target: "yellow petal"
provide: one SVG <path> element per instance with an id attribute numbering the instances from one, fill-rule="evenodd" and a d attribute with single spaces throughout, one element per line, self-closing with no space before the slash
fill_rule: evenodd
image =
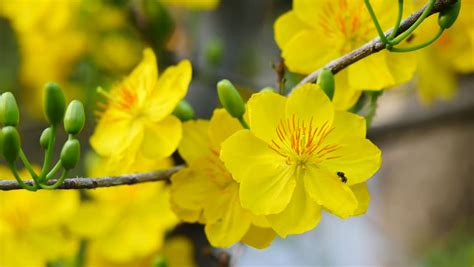
<path id="1" fill-rule="evenodd" d="M 241 130 L 230 137 L 223 143 L 221 153 L 221 158 L 232 175 L 235 180 L 241 182 L 240 195 L 242 206 L 250 210 L 256 215 L 277 213 L 282 211 L 286 206 L 290 200 L 295 186 L 295 181 L 293 175 L 294 169 L 285 163 L 285 159 L 269 148 L 268 145 L 256 137 L 248 130 Z"/>
<path id="2" fill-rule="evenodd" d="M 353 214 L 356 209 L 357 209 L 358 205 L 357 199 L 351 190 L 348 185 L 344 184 L 336 174 L 323 169 L 312 166 L 308 166 L 304 176 L 304 184 L 306 191 L 314 201 L 328 209 L 332 213 L 342 218 L 346 218 Z"/>
<path id="3" fill-rule="evenodd" d="M 301 234 L 314 228 L 319 222 L 321 218 L 321 208 L 306 192 L 304 188 L 303 181 L 297 181 L 297 184 L 291 200 L 287 207 L 280 213 L 266 216 L 271 226 L 278 234 L 280 236 L 284 238 L 290 234 Z"/>
<path id="4" fill-rule="evenodd" d="M 421 51 L 419 54 L 420 58 L 420 62 L 418 65 L 417 77 L 418 95 L 424 104 L 429 104 L 438 99 L 449 100 L 454 96 L 457 89 L 457 77 L 453 69 L 449 66 L 445 64 L 438 58 L 433 56 L 434 49 L 427 48 L 427 51 Z M 436 80 L 432 78 L 436 76 Z"/>
<path id="5" fill-rule="evenodd" d="M 289 11 L 280 16 L 275 22 L 274 27 L 275 39 L 281 50 L 299 31 L 303 30 L 308 29 L 308 25 L 301 21 L 296 15 L 294 11 Z"/>
<path id="6" fill-rule="evenodd" d="M 209 122 L 204 120 L 191 120 L 183 123 L 183 137 L 179 145 L 178 149 L 179 153 L 186 163 L 191 164 L 195 160 L 203 157 L 207 155 L 209 151 L 210 144 L 208 130 L 209 132 Z"/>
<path id="7" fill-rule="evenodd" d="M 340 140 L 350 138 L 365 138 L 366 134 L 366 123 L 365 118 L 359 115 L 350 112 L 344 111 L 336 111 L 335 113 L 333 125 L 331 126 L 335 129 L 327 136 L 327 143 L 338 143 Z"/>
<path id="8" fill-rule="evenodd" d="M 228 247 L 239 241 L 245 234 L 248 230 L 250 226 L 252 218 L 252 215 L 241 207 L 238 194 L 238 190 L 234 190 L 230 195 L 228 199 L 224 199 L 214 200 L 214 202 L 219 201 L 223 201 L 224 205 L 224 209 L 220 210 L 223 216 L 217 222 L 205 224 L 205 232 L 211 245 L 218 247 Z"/>
<path id="9" fill-rule="evenodd" d="M 334 109 L 332 104 L 324 92 L 320 89 L 318 85 L 307 83 L 295 90 L 289 97 L 286 106 L 286 114 L 287 118 L 291 118 L 295 117 L 296 120 L 302 120 L 307 123 L 311 122 L 315 127 L 320 127 L 325 124 L 331 125 L 334 117 Z"/>
<path id="10" fill-rule="evenodd" d="M 309 30 L 302 30 L 289 41 L 286 44 L 282 49 L 282 56 L 285 60 L 285 63 L 290 71 L 304 74 L 308 74 L 318 69 L 339 56 L 338 50 L 334 48 L 339 46 L 339 43 L 332 40 L 337 38 L 328 39 L 325 35 L 323 31 Z"/>
<path id="11" fill-rule="evenodd" d="M 218 189 L 210 180 L 206 175 L 193 165 L 189 166 L 191 167 L 181 170 L 172 176 L 171 181 L 172 182 L 171 189 L 171 196 L 170 201 L 173 205 L 173 207 L 177 214 L 182 219 L 189 222 L 194 222 L 198 220 L 208 198 L 216 196 L 218 193 Z M 188 215 L 181 217 L 180 214 Z M 190 211 L 196 211 L 193 213 Z"/>
<path id="12" fill-rule="evenodd" d="M 352 216 L 356 216 L 364 214 L 367 210 L 369 206 L 370 199 L 370 195 L 366 183 L 359 183 L 361 184 L 357 184 L 350 186 L 350 187 L 352 191 L 356 197 L 358 202 L 358 206 L 357 208 L 352 215 Z"/>
<path id="13" fill-rule="evenodd" d="M 338 73 L 335 77 L 335 81 L 336 87 L 333 99 L 332 101 L 336 110 L 347 110 L 355 105 L 360 96 L 362 92 L 361 90 L 357 90 L 349 86 L 348 79 L 348 73 L 347 68 Z"/>
<path id="14" fill-rule="evenodd" d="M 266 228 L 270 227 L 270 225 L 266 217 L 267 216 L 261 215 L 259 216 L 253 216 L 252 224 L 254 225 L 262 228 Z"/>
<path id="15" fill-rule="evenodd" d="M 271 244 L 274 239 L 276 235 L 275 231 L 274 231 L 270 228 L 264 228 L 251 225 L 249 229 L 241 241 L 247 245 L 258 249 L 262 249 L 267 248 Z"/>
<path id="16" fill-rule="evenodd" d="M 310 25 L 314 27 L 318 27 L 319 18 L 324 15 L 322 7 L 326 5 L 330 1 L 324 0 L 293 0 L 293 9 L 295 13 L 301 20 Z"/>
<path id="17" fill-rule="evenodd" d="M 168 266 L 173 267 L 195 267 L 196 265 L 194 259 L 195 258 L 194 251 L 194 247 L 192 241 L 184 236 L 178 236 L 174 236 L 168 240 L 166 242 L 163 248 L 163 252 L 162 252 L 168 263 L 167 267 Z"/>
<path id="18" fill-rule="evenodd" d="M 107 206 L 109 205 L 104 205 L 96 201 L 89 201 L 82 203 L 77 212 L 71 219 L 71 220 L 68 224 L 69 229 L 75 234 L 89 239 L 91 238 L 95 238 L 104 234 L 113 226 L 119 214 L 119 208 Z M 101 220 L 97 220 L 98 217 Z"/>
<path id="19" fill-rule="evenodd" d="M 108 114 L 106 113 L 101 119 L 96 127 L 94 132 L 90 139 L 90 143 L 94 150 L 100 155 L 105 157 L 117 152 L 117 148 L 125 146 L 133 138 L 130 134 L 130 130 L 132 126 L 131 118 L 127 115 L 123 114 Z"/>
<path id="20" fill-rule="evenodd" d="M 359 90 L 380 90 L 385 88 L 391 86 L 395 85 L 395 80 L 388 66 L 386 59 L 387 55 L 384 50 L 383 52 L 376 53 L 359 61 L 348 67 L 348 79 L 350 87 Z"/>
<path id="21" fill-rule="evenodd" d="M 234 133 L 243 128 L 242 127 L 238 120 L 230 116 L 226 110 L 222 109 L 216 109 L 214 112 L 212 117 L 209 123 L 209 135 L 212 147 L 219 148 L 221 147 L 221 143 Z"/>
<path id="22" fill-rule="evenodd" d="M 365 181 L 374 175 L 376 171 L 380 168 L 382 159 L 380 149 L 367 139 L 354 137 L 355 138 L 346 139 L 339 141 L 338 145 L 341 146 L 330 156 L 336 158 L 324 160 L 321 164 L 332 173 L 343 172 L 347 178 L 347 183 L 350 185 L 357 184 Z"/>
<path id="23" fill-rule="evenodd" d="M 172 115 L 165 117 L 162 121 L 155 123 L 148 123 L 145 127 L 145 132 L 142 144 L 142 149 L 145 156 L 149 158 L 164 158 L 170 156 L 177 148 L 182 136 L 182 128 L 180 120 Z"/>
<path id="24" fill-rule="evenodd" d="M 394 80 L 394 85 L 402 84 L 411 80 L 414 76 L 418 63 L 418 59 L 417 54 L 420 52 L 400 53 L 390 53 L 387 51 L 381 51 L 386 53 L 386 59 L 387 65 Z"/>
<path id="25" fill-rule="evenodd" d="M 248 109 L 249 122 L 251 131 L 259 138 L 269 143 L 273 139 L 277 138 L 276 130 L 279 123 L 284 114 L 286 99 L 279 94 L 268 92 L 253 94 L 249 100 L 247 105 Z"/>
<path id="26" fill-rule="evenodd" d="M 281 157 L 268 147 L 266 143 L 256 137 L 248 130 L 241 130 L 230 137 L 222 144 L 222 148 L 220 153 L 220 157 L 231 174 L 234 180 L 241 182 L 246 179 L 251 179 L 256 173 L 254 172 L 260 173 L 259 168 L 262 166 L 271 166 L 276 164 L 280 165 L 285 163 Z"/>
<path id="27" fill-rule="evenodd" d="M 172 112 L 180 100 L 183 99 L 187 92 L 192 76 L 192 69 L 191 64 L 188 60 L 184 60 L 175 66 L 168 67 L 160 77 L 154 89 L 151 94 L 150 99 L 147 100 L 147 108 L 146 113 L 150 119 L 156 122 L 161 120 L 172 113 Z"/>
<path id="28" fill-rule="evenodd" d="M 155 55 L 152 49 L 146 48 L 143 52 L 143 58 L 139 65 L 135 68 L 129 76 L 124 80 L 123 85 L 134 90 L 137 94 L 138 100 L 142 104 L 152 91 L 157 83 L 158 74 L 157 63 Z M 113 94 L 113 91 L 110 93 Z"/>

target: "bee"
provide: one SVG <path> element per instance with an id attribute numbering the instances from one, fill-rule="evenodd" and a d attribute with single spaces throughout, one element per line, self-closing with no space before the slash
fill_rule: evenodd
<path id="1" fill-rule="evenodd" d="M 343 183 L 346 183 L 347 182 L 347 178 L 344 173 L 345 172 L 340 172 L 340 171 L 336 173 L 339 178 L 340 178 Z"/>

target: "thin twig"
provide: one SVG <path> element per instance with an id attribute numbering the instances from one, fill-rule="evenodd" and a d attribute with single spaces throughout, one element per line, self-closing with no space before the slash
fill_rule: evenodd
<path id="1" fill-rule="evenodd" d="M 140 183 L 159 181 L 168 181 L 172 174 L 173 174 L 180 170 L 184 166 L 177 166 L 164 170 L 145 173 L 133 174 L 100 178 L 66 178 L 63 182 L 57 189 L 91 189 L 103 187 L 107 187 L 123 185 L 130 185 Z M 4 191 L 22 189 L 22 188 L 16 180 L 0 180 L 0 190 Z M 57 181 L 54 179 L 47 182 L 48 186 L 53 184 Z M 33 185 L 33 180 L 26 180 L 25 183 L 29 185 Z"/>
<path id="2" fill-rule="evenodd" d="M 293 91 L 297 88 L 306 83 L 315 82 L 320 72 L 323 68 L 329 68 L 334 74 L 344 69 L 354 63 L 370 55 L 385 49 L 385 44 L 377 37 L 355 50 L 330 62 L 326 65 L 303 78 L 289 93 Z M 399 35 L 404 32 L 414 24 L 421 15 L 427 6 L 425 5 L 407 18 L 401 22 L 397 35 Z M 437 0 L 428 16 L 437 13 L 456 2 L 456 0 Z M 385 32 L 385 36 L 389 36 L 391 35 L 393 28 Z"/>

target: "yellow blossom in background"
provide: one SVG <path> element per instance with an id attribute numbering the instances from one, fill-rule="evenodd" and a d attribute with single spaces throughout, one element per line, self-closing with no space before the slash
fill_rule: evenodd
<path id="1" fill-rule="evenodd" d="M 88 198 L 82 202 L 77 213 L 71 219 L 69 223 L 69 229 L 80 238 L 87 240 L 87 266 L 139 266 L 145 262 L 150 262 L 154 254 L 162 248 L 166 232 L 171 230 L 178 221 L 169 205 L 169 187 L 163 182 L 157 182 L 127 186 L 122 186 L 110 188 L 104 188 L 86 191 Z M 165 159 L 160 162 L 138 161 L 131 166 L 131 172 L 144 172 L 167 168 L 171 167 L 173 163 L 171 159 Z M 103 167 L 103 159 L 97 158 L 89 158 L 87 162 L 90 176 L 95 177 L 102 177 L 110 175 Z"/>
<path id="2" fill-rule="evenodd" d="M 333 105 L 322 90 L 315 84 L 305 84 L 294 92 L 287 98 L 271 92 L 255 93 L 248 102 L 248 109 L 250 130 L 239 130 L 222 143 L 221 157 L 232 176 L 240 185 L 240 198 L 242 206 L 257 215 L 264 215 L 273 229 L 282 237 L 292 234 L 299 234 L 314 228 L 321 218 L 321 206 L 337 216 L 344 218 L 364 213 L 368 205 L 368 193 L 365 183 L 381 166 L 381 151 L 365 137 L 367 126 L 363 117 L 344 111 L 335 111 Z"/>
<path id="3" fill-rule="evenodd" d="M 72 239 L 70 234 L 65 229 L 66 223 L 69 219 L 77 210 L 79 203 L 79 196 L 78 192 L 70 191 L 56 191 L 42 190 L 37 192 L 33 192 L 25 190 L 16 190 L 14 191 L 0 192 L 0 266 L 5 267 L 32 266 L 46 266 L 47 263 L 72 256 L 77 250 L 78 242 Z M 0 179 L 13 179 L 12 175 L 9 169 L 0 165 Z M 22 177 L 29 177 L 27 170 L 19 172 Z"/>
<path id="4" fill-rule="evenodd" d="M 189 166 L 172 176 L 171 200 L 172 206 L 178 217 L 187 222 L 199 222 L 205 224 L 205 233 L 211 245 L 218 247 L 227 247 L 241 241 L 253 247 L 262 248 L 269 246 L 275 235 L 274 231 L 268 228 L 268 223 L 263 216 L 255 216 L 247 210 L 241 207 L 239 193 L 239 184 L 235 182 L 219 158 L 221 143 L 229 136 L 242 129 L 238 121 L 230 116 L 225 110 L 220 109 L 215 111 L 210 121 L 199 120 L 186 122 L 183 126 L 184 130 L 183 139 L 178 149 L 180 154 Z"/>
<path id="5" fill-rule="evenodd" d="M 160 254 L 166 259 L 169 267 L 197 267 L 196 263 L 194 259 L 194 247 L 190 239 L 189 239 L 184 236 L 174 236 L 167 240 L 166 240 L 165 244 Z"/>
<path id="6" fill-rule="evenodd" d="M 181 139 L 182 131 L 180 120 L 171 114 L 177 104 L 186 95 L 191 78 L 191 64 L 186 59 L 177 65 L 168 68 L 158 77 L 157 62 L 152 49 L 145 49 L 142 62 L 134 69 L 130 75 L 106 94 L 108 101 L 104 108 L 94 132 L 90 139 L 91 145 L 100 156 L 109 159 L 106 167 L 109 174 L 130 172 L 132 165 L 136 163 L 138 158 L 144 158 L 156 160 L 163 159 L 171 155 L 176 149 Z"/>
<path id="7" fill-rule="evenodd" d="M 199 10 L 212 10 L 217 8 L 220 2 L 220 0 L 157 0 L 164 4 L 192 9 Z"/>
<path id="8" fill-rule="evenodd" d="M 450 28 L 444 31 L 441 37 L 435 43 L 417 52 L 420 58 L 416 78 L 418 89 L 418 95 L 423 103 L 428 104 L 437 99 L 448 100 L 452 99 L 456 92 L 458 86 L 457 77 L 460 74 L 472 73 L 474 70 L 474 0 L 463 0 L 461 6 L 460 14 L 454 25 Z M 424 21 L 415 33 L 415 37 L 412 43 L 422 42 L 428 39 L 435 34 L 439 27 L 437 21 L 437 16 L 433 16 Z"/>
<path id="9" fill-rule="evenodd" d="M 331 61 L 361 46 L 372 39 L 378 36 L 376 29 L 362 0 L 294 0 L 292 10 L 279 17 L 274 25 L 275 39 L 282 52 L 285 63 L 290 71 L 305 74 L 311 73 Z M 345 110 L 354 105 L 363 90 L 380 90 L 411 80 L 416 67 L 416 56 L 412 54 L 395 54 L 384 50 L 359 61 L 336 75 L 337 88 L 333 101 L 337 109 Z M 397 1 L 389 0 L 371 1 L 383 29 L 390 29 L 395 22 L 397 13 Z M 410 9 L 409 4 L 406 2 L 404 16 L 408 15 Z"/>
<path id="10" fill-rule="evenodd" d="M 41 89 L 45 83 L 52 80 L 59 83 L 64 83 L 74 64 L 85 51 L 85 36 L 78 28 L 75 22 L 76 11 L 81 1 L 73 0 L 58 1 L 54 0 L 43 0 L 39 1 L 29 0 L 23 1 L 2 1 L 0 8 L 0 16 L 6 17 L 10 22 L 18 37 L 21 58 L 20 71 L 20 78 L 22 85 L 26 88 L 22 95 L 23 102 L 27 104 L 29 111 L 38 113 L 41 107 Z"/>

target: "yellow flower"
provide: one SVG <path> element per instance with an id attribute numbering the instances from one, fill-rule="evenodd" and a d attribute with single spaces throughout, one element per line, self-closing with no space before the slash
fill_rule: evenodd
<path id="1" fill-rule="evenodd" d="M 474 9 L 474 1 L 473 0 L 463 1 L 459 16 L 452 28 L 445 30 L 439 40 L 425 49 L 421 50 L 418 54 L 420 58 L 417 70 L 417 75 L 418 95 L 423 103 L 428 104 L 437 99 L 449 100 L 454 96 L 458 86 L 457 81 L 457 75 L 460 73 L 470 73 L 474 71 L 474 17 L 472 13 Z M 424 21 L 415 34 L 415 38 L 412 42 L 414 43 L 426 40 L 435 34 L 439 27 L 437 21 L 437 16 L 433 16 Z"/>
<path id="2" fill-rule="evenodd" d="M 197 266 L 194 259 L 194 248 L 192 242 L 184 236 L 177 235 L 179 236 L 173 236 L 165 241 L 162 248 L 156 253 L 151 254 L 143 258 L 135 259 L 130 262 L 122 263 L 112 262 L 102 257 L 95 251 L 88 251 L 86 267 L 132 267 L 155 266 L 153 264 L 158 254 L 165 259 L 168 267 L 193 267 Z"/>
<path id="3" fill-rule="evenodd" d="M 145 49 L 143 61 L 134 69 L 130 75 L 108 93 L 108 103 L 100 118 L 90 142 L 95 151 L 101 156 L 110 159 L 107 165 L 108 173 L 113 175 L 114 171 L 124 173 L 129 172 L 132 165 L 141 157 L 157 160 L 168 157 L 176 150 L 182 135 L 181 121 L 171 114 L 177 104 L 186 94 L 191 78 L 191 65 L 189 61 L 183 61 L 176 66 L 168 67 L 158 79 L 157 65 L 155 56 L 151 49 Z"/>
<path id="4" fill-rule="evenodd" d="M 71 256 L 76 252 L 77 242 L 72 240 L 64 228 L 71 215 L 75 213 L 79 203 L 79 196 L 77 192 L 69 191 L 53 191 L 43 190 L 36 192 L 32 192 L 24 190 L 18 190 L 16 191 L 0 192 L 0 266 L 6 267 L 29 266 L 45 266 L 48 262 Z M 0 166 L 0 178 L 14 179 L 9 171 L 5 166 Z M 20 176 L 27 177 L 28 175 L 27 170 L 20 172 Z"/>
<path id="5" fill-rule="evenodd" d="M 240 185 L 240 197 L 242 206 L 257 215 L 265 215 L 270 225 L 280 236 L 284 237 L 289 234 L 298 234 L 309 230 L 316 226 L 321 216 L 321 206 L 342 218 L 364 213 L 368 203 L 368 192 L 364 182 L 377 171 L 381 163 L 381 151 L 365 137 L 366 131 L 365 120 L 360 116 L 343 111 L 335 111 L 333 105 L 321 89 L 315 84 L 305 84 L 287 98 L 271 92 L 258 93 L 252 96 L 248 103 L 250 130 L 240 130 L 227 139 L 222 145 L 221 158 L 234 178 Z"/>
<path id="6" fill-rule="evenodd" d="M 184 236 L 174 236 L 167 240 L 166 242 L 161 253 L 162 253 L 164 257 L 167 261 L 169 267 L 193 267 L 197 266 L 194 260 L 194 247 L 192 243 L 189 239 Z"/>
<path id="7" fill-rule="evenodd" d="M 80 32 L 75 22 L 75 11 L 79 6 L 79 1 L 67 1 L 43 0 L 41 1 L 2 1 L 0 8 L 0 16 L 4 16 L 9 19 L 18 37 L 21 58 L 20 71 L 20 78 L 22 83 L 27 89 L 22 98 L 29 105 L 25 105 L 32 114 L 41 114 L 41 94 L 43 85 L 49 81 L 64 83 L 74 64 L 85 51 L 86 47 L 84 34 Z"/>
<path id="8" fill-rule="evenodd" d="M 238 121 L 230 116 L 225 110 L 216 110 L 210 121 L 199 120 L 187 122 L 183 125 L 184 129 L 184 136 L 178 150 L 189 166 L 176 174 L 172 177 L 171 202 L 173 208 L 178 217 L 188 222 L 200 222 L 205 224 L 205 232 L 211 244 L 217 247 L 228 247 L 239 241 L 258 248 L 268 247 L 276 234 L 268 227 L 268 223 L 263 216 L 256 216 L 241 207 L 239 193 L 239 184 L 235 182 L 219 158 L 220 144 L 229 136 L 235 132 L 242 129 Z"/>
<path id="9" fill-rule="evenodd" d="M 163 246 L 165 234 L 177 224 L 178 220 L 171 210 L 169 203 L 169 188 L 166 184 L 159 182 L 92 190 L 87 190 L 88 200 L 81 203 L 79 210 L 72 218 L 69 223 L 69 229 L 78 236 L 88 241 L 88 261 L 91 266 L 101 266 L 128 265 L 135 262 L 141 262 L 148 259 Z M 169 158 L 160 162 L 153 163 L 138 161 L 130 168 L 131 172 L 156 170 L 172 166 L 172 162 Z M 103 168 L 103 159 L 88 159 L 89 175 L 102 176 L 108 175 Z"/>
<path id="10" fill-rule="evenodd" d="M 190 9 L 201 10 L 212 10 L 217 8 L 219 4 L 220 0 L 159 0 L 161 3 L 171 5 L 183 7 Z"/>
<path id="11" fill-rule="evenodd" d="M 359 47 L 377 36 L 376 30 L 362 0 L 294 0 L 292 10 L 279 17 L 275 23 L 275 39 L 282 52 L 282 56 L 290 71 L 307 74 L 323 66 L 332 60 L 345 54 Z M 394 54 L 387 51 L 381 51 L 357 62 L 336 75 L 337 88 L 333 101 L 338 109 L 344 110 L 350 108 L 356 101 L 360 95 L 362 90 L 380 90 L 407 81 L 412 78 L 416 64 L 416 56 L 410 53 L 400 54 Z M 384 30 L 392 27 L 395 21 L 397 6 L 397 1 L 385 0 L 381 1 L 371 1 Z"/>

